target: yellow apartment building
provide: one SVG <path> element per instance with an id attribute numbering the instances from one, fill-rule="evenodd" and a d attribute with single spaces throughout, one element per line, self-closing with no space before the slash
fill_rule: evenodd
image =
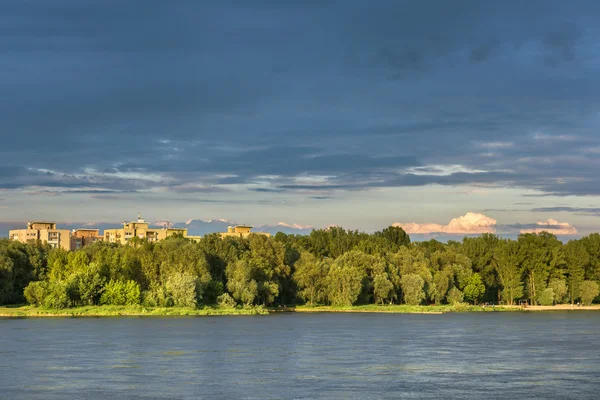
<path id="1" fill-rule="evenodd" d="M 238 237 L 243 238 L 247 237 L 251 234 L 257 234 L 267 236 L 271 236 L 271 234 L 267 232 L 251 232 L 252 226 L 244 225 L 238 225 L 234 226 L 229 226 L 226 232 L 220 233 L 222 238 L 227 237 Z"/>
<path id="2" fill-rule="evenodd" d="M 187 235 L 187 228 L 150 228 L 149 223 L 142 219 L 138 213 L 138 221 L 123 222 L 123 228 L 115 229 L 108 229 L 104 231 L 104 241 L 112 243 L 118 243 L 125 244 L 135 237 L 142 239 L 146 239 L 150 242 L 156 242 L 164 239 L 170 236 L 180 234 L 186 237 Z"/>
<path id="3" fill-rule="evenodd" d="M 56 222 L 40 221 L 27 222 L 27 228 L 25 229 L 9 230 L 9 238 L 12 240 L 16 240 L 25 243 L 32 241 L 40 241 L 44 243 L 48 243 L 52 248 L 62 248 L 66 250 L 71 250 L 71 231 L 67 229 L 57 229 Z"/>

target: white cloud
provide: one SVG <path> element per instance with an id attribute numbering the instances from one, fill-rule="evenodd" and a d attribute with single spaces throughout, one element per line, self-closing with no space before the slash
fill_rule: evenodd
<path id="1" fill-rule="evenodd" d="M 573 226 L 568 223 L 564 222 L 559 222 L 553 219 L 549 219 L 544 222 L 538 222 L 537 225 L 541 227 L 535 228 L 523 229 L 519 232 L 523 234 L 528 233 L 536 233 L 547 232 L 556 235 L 574 235 L 578 233 L 577 229 Z"/>
<path id="2" fill-rule="evenodd" d="M 303 230 L 306 229 L 312 229 L 313 227 L 309 225 L 293 224 L 289 224 L 284 222 L 280 222 L 276 225 L 279 226 L 286 227 L 290 228 Z"/>
<path id="3" fill-rule="evenodd" d="M 432 223 L 419 224 L 414 222 L 404 223 L 397 222 L 392 225 L 403 228 L 409 234 L 427 234 L 434 233 L 457 234 L 472 234 L 495 233 L 497 221 L 494 219 L 483 214 L 469 212 L 463 216 L 451 220 L 447 225 L 443 225 Z"/>

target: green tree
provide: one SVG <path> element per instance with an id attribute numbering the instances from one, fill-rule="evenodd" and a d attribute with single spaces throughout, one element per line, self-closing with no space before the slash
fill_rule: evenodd
<path id="1" fill-rule="evenodd" d="M 364 253 L 353 251 L 345 254 L 334 261 L 329 271 L 327 279 L 327 297 L 330 303 L 335 306 L 350 306 L 357 302 L 363 287 L 363 282 L 367 277 L 366 267 L 361 263 Z"/>
<path id="2" fill-rule="evenodd" d="M 502 289 L 501 294 L 502 299 L 510 305 L 514 304 L 515 300 L 523 297 L 523 284 L 521 278 L 521 272 L 519 268 L 519 246 L 518 242 L 507 240 L 500 241 L 495 250 L 495 265 L 499 282 Z"/>
<path id="3" fill-rule="evenodd" d="M 424 284 L 425 283 L 421 276 L 417 274 L 407 274 L 402 276 L 401 280 L 401 284 L 405 303 L 411 305 L 417 305 L 421 303 L 425 298 L 425 294 L 423 290 Z"/>
<path id="4" fill-rule="evenodd" d="M 388 279 L 388 275 L 386 272 L 382 272 L 375 275 L 374 280 L 374 294 L 376 302 L 382 304 L 387 301 L 389 301 L 393 297 L 394 287 L 393 283 Z"/>
<path id="5" fill-rule="evenodd" d="M 554 304 L 554 302 L 555 294 L 553 289 L 549 287 L 545 289 L 539 297 L 539 301 L 541 305 L 546 306 L 550 306 Z"/>
<path id="6" fill-rule="evenodd" d="M 199 294 L 197 288 L 199 285 L 198 279 L 190 273 L 186 272 L 177 272 L 179 273 L 174 273 L 167 278 L 165 286 L 173 302 L 173 306 L 182 307 L 195 308 L 197 307 Z"/>
<path id="7" fill-rule="evenodd" d="M 111 305 L 135 305 L 140 304 L 141 296 L 141 292 L 139 284 L 136 282 L 131 280 L 127 281 L 120 281 L 110 280 L 105 286 L 100 299 L 100 304 Z"/>
<path id="8" fill-rule="evenodd" d="M 234 263 L 228 265 L 226 270 L 227 280 L 227 288 L 233 297 L 235 299 L 246 305 L 251 305 L 258 296 L 258 284 L 253 277 L 253 267 L 251 262 L 247 259 L 241 259 Z"/>
<path id="9" fill-rule="evenodd" d="M 94 263 L 90 263 L 75 275 L 79 297 L 82 305 L 97 305 L 99 301 L 105 283 L 105 279 L 101 274 L 100 267 Z"/>
<path id="10" fill-rule="evenodd" d="M 551 279 L 547 287 L 552 289 L 554 294 L 554 303 L 562 303 L 564 300 L 567 293 L 567 287 L 565 279 Z"/>
<path id="11" fill-rule="evenodd" d="M 485 292 L 485 286 L 482 280 L 480 275 L 478 273 L 474 273 L 469 279 L 467 284 L 464 289 L 464 295 L 466 299 L 476 304 L 478 303 L 483 296 Z"/>
<path id="12" fill-rule="evenodd" d="M 580 295 L 580 288 L 585 276 L 585 267 L 589 262 L 589 255 L 581 242 L 577 241 L 569 241 L 565 247 L 565 256 L 567 267 L 568 279 L 567 277 L 569 297 L 572 305 Z"/>
<path id="13" fill-rule="evenodd" d="M 294 272 L 293 277 L 299 289 L 298 295 L 310 304 L 321 301 L 325 298 L 325 291 L 327 283 L 327 277 L 329 270 L 329 263 L 324 260 L 320 260 L 315 256 L 309 252 L 303 251 L 294 265 Z"/>
<path id="14" fill-rule="evenodd" d="M 454 305 L 455 304 L 462 303 L 464 298 L 463 294 L 458 288 L 454 287 L 448 292 L 447 297 L 447 299 L 449 303 Z"/>
<path id="15" fill-rule="evenodd" d="M 593 300 L 600 294 L 599 285 L 594 281 L 585 280 L 581 283 L 580 290 L 580 294 L 581 300 L 584 305 L 591 305 Z"/>

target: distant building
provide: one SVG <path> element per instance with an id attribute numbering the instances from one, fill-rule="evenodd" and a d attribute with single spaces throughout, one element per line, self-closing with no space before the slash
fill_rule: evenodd
<path id="1" fill-rule="evenodd" d="M 103 240 L 103 236 L 99 234 L 99 229 L 85 229 L 74 229 L 71 234 L 71 249 L 76 250 L 95 242 Z"/>
<path id="2" fill-rule="evenodd" d="M 267 232 L 251 232 L 252 226 L 242 225 L 238 225 L 236 226 L 229 226 L 226 232 L 221 233 L 221 238 L 228 237 L 238 237 L 243 238 L 247 237 L 251 234 L 257 234 L 267 236 L 272 236 Z"/>
<path id="3" fill-rule="evenodd" d="M 148 240 L 150 242 L 156 242 L 164 239 L 170 236 L 181 234 L 185 237 L 187 236 L 187 228 L 150 228 L 149 223 L 142 219 L 138 213 L 138 221 L 124 222 L 123 224 L 123 228 L 115 229 L 106 229 L 103 235 L 105 242 L 126 244 L 135 237 Z"/>
<path id="4" fill-rule="evenodd" d="M 14 240 L 26 243 L 30 241 L 40 241 L 49 245 L 54 248 L 62 248 L 66 250 L 71 250 L 71 231 L 67 229 L 57 229 L 56 222 L 40 221 L 27 222 L 27 228 L 25 229 L 9 230 L 9 236 L 10 240 Z"/>

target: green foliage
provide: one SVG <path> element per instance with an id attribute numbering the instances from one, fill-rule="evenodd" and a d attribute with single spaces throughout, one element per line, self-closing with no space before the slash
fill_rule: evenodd
<path id="1" fill-rule="evenodd" d="M 374 276 L 373 284 L 374 290 L 374 295 L 376 303 L 385 304 L 383 303 L 390 300 L 393 298 L 394 288 L 393 283 L 389 280 L 387 272 L 380 272 Z"/>
<path id="2" fill-rule="evenodd" d="M 355 250 L 346 253 L 334 261 L 329 271 L 327 278 L 327 287 L 328 299 L 331 304 L 335 306 L 349 306 L 356 303 L 362 290 L 363 281 L 367 276 L 365 261 L 365 254 Z"/>
<path id="3" fill-rule="evenodd" d="M 588 299 L 594 293 L 593 284 L 584 281 L 600 282 L 600 234 L 595 234 L 564 244 L 548 233 L 519 235 L 518 240 L 504 240 L 492 234 L 445 243 L 433 240 L 413 243 L 401 228 L 392 227 L 370 234 L 335 227 L 316 231 L 307 236 L 278 233 L 274 238 L 251 234 L 248 238 L 221 238 L 218 234 L 207 235 L 197 243 L 181 237 L 174 237 L 155 243 L 139 240 L 133 246 L 99 242 L 73 252 L 52 248 L 42 243 L 21 243 L 0 238 L 0 304 L 25 302 L 52 309 L 106 304 L 139 304 L 141 296 L 146 307 L 173 307 L 178 304 L 177 310 L 206 307 L 223 301 L 246 305 L 275 306 L 303 301 L 313 307 L 322 302 L 340 307 L 378 303 L 387 306 L 394 303 L 432 304 L 503 301 L 510 305 L 527 298 L 533 304 L 542 304 L 555 303 Z"/>
<path id="4" fill-rule="evenodd" d="M 589 255 L 586 250 L 584 245 L 579 241 L 569 241 L 565 247 L 565 258 L 567 266 L 566 272 L 567 272 L 568 290 L 569 298 L 572 305 L 580 296 L 581 286 L 585 277 L 585 267 L 589 262 Z"/>
<path id="5" fill-rule="evenodd" d="M 99 302 L 104 305 L 135 305 L 140 304 L 141 294 L 140 285 L 133 280 L 121 281 L 110 280 L 105 286 Z"/>
<path id="6" fill-rule="evenodd" d="M 538 299 L 540 304 L 544 306 L 549 306 L 554 304 L 554 300 L 555 296 L 554 290 L 551 288 L 546 288 L 539 297 Z"/>
<path id="7" fill-rule="evenodd" d="M 46 294 L 43 301 L 43 306 L 49 308 L 53 308 L 57 309 L 69 307 L 73 305 L 70 299 L 69 293 L 70 293 L 72 287 L 68 283 L 64 281 L 53 281 L 48 285 Z"/>
<path id="8" fill-rule="evenodd" d="M 496 263 L 495 267 L 501 288 L 501 298 L 509 305 L 514 304 L 515 300 L 520 299 L 523 295 L 523 285 L 521 277 L 522 275 L 520 267 L 520 258 L 518 242 L 505 240 L 498 243 L 495 252 Z"/>
<path id="9" fill-rule="evenodd" d="M 166 281 L 165 286 L 173 302 L 173 305 L 177 307 L 186 307 L 195 308 L 198 303 L 198 295 L 197 290 L 198 282 L 196 277 L 189 273 L 173 273 Z"/>
<path id="10" fill-rule="evenodd" d="M 480 275 L 478 273 L 474 273 L 469 279 L 464 289 L 464 295 L 466 299 L 474 304 L 476 304 L 480 301 L 483 296 L 485 292 L 485 286 L 482 280 Z"/>
<path id="11" fill-rule="evenodd" d="M 152 284 L 150 288 L 147 291 L 143 292 L 143 305 L 147 307 L 173 307 L 173 301 L 169 293 L 163 284 Z"/>
<path id="12" fill-rule="evenodd" d="M 463 293 L 457 288 L 455 287 L 448 292 L 447 299 L 448 303 L 455 305 L 463 302 L 464 297 Z"/>
<path id="13" fill-rule="evenodd" d="M 28 304 L 36 306 L 42 306 L 48 291 L 47 286 L 47 282 L 39 281 L 32 281 L 24 290 L 24 296 Z"/>
<path id="14" fill-rule="evenodd" d="M 554 303 L 562 303 L 564 300 L 567 293 L 567 287 L 565 279 L 551 279 L 547 287 L 553 289 L 554 299 Z"/>
<path id="15" fill-rule="evenodd" d="M 329 270 L 329 262 L 325 260 L 320 260 L 312 254 L 305 251 L 304 250 L 294 265 L 294 270 L 293 278 L 299 289 L 298 296 L 304 300 L 309 304 L 314 304 L 325 299 L 325 291 L 327 283 L 327 277 Z"/>
<path id="16" fill-rule="evenodd" d="M 227 288 L 233 297 L 235 299 L 246 305 L 253 304 L 254 300 L 258 297 L 258 284 L 253 277 L 255 274 L 254 268 L 252 262 L 246 259 L 243 259 L 228 265 L 226 270 L 227 280 Z"/>
<path id="17" fill-rule="evenodd" d="M 425 298 L 425 294 L 423 290 L 424 282 L 420 275 L 415 274 L 407 274 L 402 276 L 401 283 L 405 303 L 411 305 L 417 305 L 421 303 Z"/>
<path id="18" fill-rule="evenodd" d="M 580 294 L 581 300 L 584 305 L 591 305 L 592 301 L 600 294 L 599 285 L 594 281 L 585 280 L 581 283 L 580 288 Z"/>
<path id="19" fill-rule="evenodd" d="M 99 301 L 106 280 L 101 274 L 100 269 L 96 264 L 92 263 L 81 268 L 83 269 L 74 275 L 77 283 L 77 287 L 81 305 L 97 305 Z"/>
<path id="20" fill-rule="evenodd" d="M 217 302 L 220 307 L 227 308 L 234 308 L 237 304 L 234 298 L 229 295 L 228 293 L 224 293 L 217 298 Z"/>

